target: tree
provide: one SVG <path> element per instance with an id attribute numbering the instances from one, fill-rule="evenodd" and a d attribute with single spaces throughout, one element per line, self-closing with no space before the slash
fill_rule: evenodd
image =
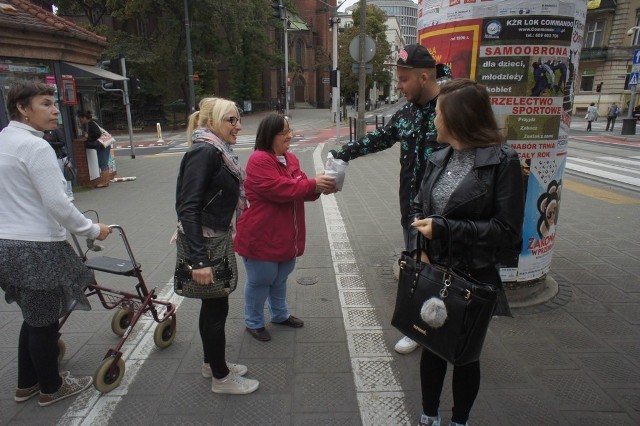
<path id="1" fill-rule="evenodd" d="M 122 54 L 127 60 L 127 72 L 141 78 L 143 93 L 163 97 L 170 100 L 180 97 L 187 100 L 189 85 L 186 62 L 186 38 L 184 26 L 184 0 L 52 0 L 58 9 L 59 14 L 66 17 L 85 16 L 90 30 L 107 37 L 109 45 L 103 53 L 103 59 L 109 59 Z M 266 53 L 268 32 L 274 21 L 270 20 L 271 11 L 264 0 L 237 0 L 233 2 L 225 2 L 217 0 L 188 0 L 193 66 L 201 78 L 195 83 L 197 98 L 215 94 L 230 97 L 236 100 L 253 99 L 262 96 L 260 83 L 263 70 L 269 68 L 274 59 Z M 220 68 L 228 70 L 223 81 L 219 77 Z M 223 88 L 229 88 L 227 93 L 217 93 Z M 176 87 L 181 94 L 176 94 Z"/>
<path id="2" fill-rule="evenodd" d="M 376 42 L 376 52 L 371 62 L 373 70 L 373 74 L 367 74 L 366 83 L 366 89 L 372 89 L 374 80 L 381 86 L 388 85 L 391 80 L 391 73 L 385 68 L 384 64 L 391 52 L 390 46 L 386 38 L 386 22 L 387 16 L 381 9 L 374 5 L 368 5 L 366 13 L 366 34 L 373 38 Z M 354 61 L 349 52 L 349 45 L 354 37 L 359 36 L 360 30 L 360 7 L 359 5 L 352 11 L 353 26 L 345 29 L 345 31 L 339 34 L 338 39 L 340 77 L 341 92 L 345 94 L 352 94 L 358 92 L 358 74 L 352 72 L 352 65 Z"/>

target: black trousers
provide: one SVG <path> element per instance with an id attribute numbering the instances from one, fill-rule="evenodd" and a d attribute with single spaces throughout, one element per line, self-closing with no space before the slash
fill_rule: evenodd
<path id="1" fill-rule="evenodd" d="M 44 327 L 33 327 L 23 322 L 20 332 L 19 338 L 18 355 L 18 388 L 28 388 L 40 382 L 41 392 L 48 394 L 57 392 L 62 384 L 58 369 L 58 350 L 57 343 L 60 335 L 58 331 L 58 322 Z"/>
<path id="2" fill-rule="evenodd" d="M 608 116 L 607 119 L 606 130 L 613 130 L 617 116 Z"/>
<path id="3" fill-rule="evenodd" d="M 454 405 L 452 409 L 452 421 L 461 424 L 465 424 L 469 417 L 470 412 L 478 393 L 480 385 L 480 365 L 478 361 L 462 366 L 454 366 L 453 374 L 452 387 Z M 448 362 L 423 347 L 420 365 L 423 413 L 433 418 L 437 416 L 440 402 L 440 398 L 447 369 Z"/>
<path id="4" fill-rule="evenodd" d="M 479 360 L 462 366 L 454 366 L 452 382 L 452 389 L 454 405 L 452 409 L 452 421 L 461 424 L 466 423 L 480 388 L 481 373 Z M 420 367 L 423 412 L 428 416 L 433 417 L 437 416 L 443 384 L 447 369 L 447 362 L 427 349 L 423 349 L 421 358 Z M 499 274 L 497 268 L 490 266 L 485 268 L 471 270 L 470 275 L 480 281 L 497 285 L 502 288 Z M 510 314 L 508 304 L 505 299 L 505 307 L 496 307 L 496 314 L 505 315 Z"/>
<path id="5" fill-rule="evenodd" d="M 225 331 L 226 319 L 228 315 L 229 307 L 228 297 L 221 297 L 223 298 L 202 299 L 202 302 L 199 319 L 199 330 L 202 342 L 204 355 L 204 362 L 209 364 L 211 368 L 213 376 L 218 379 L 226 377 L 229 373 L 226 363 L 225 354 L 225 348 L 226 342 Z"/>

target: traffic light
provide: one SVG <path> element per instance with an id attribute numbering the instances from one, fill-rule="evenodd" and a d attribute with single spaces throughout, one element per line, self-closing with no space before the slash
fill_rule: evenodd
<path id="1" fill-rule="evenodd" d="M 600 93 L 602 90 L 603 82 L 599 82 L 601 83 L 597 84 L 596 88 L 596 92 Z"/>
<path id="2" fill-rule="evenodd" d="M 99 68 L 106 70 L 119 75 L 123 75 L 122 74 L 120 59 L 113 59 L 102 61 L 98 64 Z M 105 87 L 109 89 L 118 89 L 122 90 L 123 86 L 121 82 L 117 81 L 110 81 L 107 83 L 105 83 Z"/>
<path id="3" fill-rule="evenodd" d="M 129 80 L 128 84 L 129 94 L 131 96 L 135 96 L 140 90 L 140 81 L 137 77 L 133 76 L 129 76 Z"/>
<path id="4" fill-rule="evenodd" d="M 331 70 L 330 73 L 330 86 L 334 88 L 337 87 L 338 87 L 338 70 Z"/>
<path id="5" fill-rule="evenodd" d="M 271 7 L 274 9 L 271 15 L 278 19 L 283 19 L 284 17 L 284 8 L 282 0 L 272 0 L 272 2 Z"/>

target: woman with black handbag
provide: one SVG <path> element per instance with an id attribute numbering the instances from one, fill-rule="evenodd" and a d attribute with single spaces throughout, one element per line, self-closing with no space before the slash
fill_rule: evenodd
<path id="1" fill-rule="evenodd" d="M 412 205 L 412 226 L 410 240 L 415 245 L 418 240 L 418 232 L 428 240 L 429 261 L 436 264 L 450 264 L 481 282 L 496 285 L 500 290 L 495 314 L 511 316 L 499 275 L 498 252 L 504 250 L 519 251 L 521 244 L 521 231 L 524 213 L 524 190 L 522 173 L 517 153 L 505 144 L 492 111 L 488 92 L 485 87 L 472 80 L 458 79 L 442 85 L 436 109 L 435 125 L 438 133 L 437 142 L 450 145 L 435 152 L 428 158 L 424 178 L 418 195 Z M 423 347 L 420 366 L 423 412 L 419 426 L 440 426 L 439 404 L 448 362 Z M 480 387 L 480 369 L 479 360 L 454 367 L 452 388 L 454 404 L 450 426 L 467 425 L 468 417 Z M 438 214 L 442 217 L 427 217 Z M 446 246 L 451 239 L 451 247 Z"/>
<path id="2" fill-rule="evenodd" d="M 256 391 L 259 381 L 243 377 L 247 372 L 247 366 L 225 362 L 225 326 L 229 308 L 229 294 L 235 287 L 237 280 L 237 269 L 233 246 L 232 235 L 236 222 L 245 206 L 243 183 L 245 175 L 232 148 L 241 129 L 240 113 L 234 102 L 219 98 L 205 98 L 199 104 L 200 110 L 190 115 L 187 133 L 191 146 L 181 162 L 176 191 L 176 211 L 179 219 L 177 235 L 178 262 L 188 262 L 192 281 L 202 286 L 202 293 L 188 296 L 201 298 L 202 303 L 199 318 L 199 330 L 203 345 L 204 361 L 201 370 L 203 378 L 212 378 L 212 388 L 213 393 L 246 394 Z M 228 266 L 224 279 L 220 277 L 215 255 L 209 254 L 218 251 L 221 245 L 226 252 L 225 262 Z M 234 280 L 227 292 L 220 293 L 216 288 L 221 281 L 229 282 L 230 274 Z M 176 292 L 185 295 L 184 288 L 179 288 L 176 284 Z M 188 259 L 181 259 L 181 252 L 186 252 Z M 211 293 L 206 294 L 206 288 L 211 289 Z"/>

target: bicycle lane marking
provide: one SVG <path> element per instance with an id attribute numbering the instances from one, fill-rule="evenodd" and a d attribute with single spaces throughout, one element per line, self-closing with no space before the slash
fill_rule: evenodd
<path id="1" fill-rule="evenodd" d="M 563 187 L 568 190 L 602 201 L 612 204 L 621 204 L 636 205 L 640 204 L 640 198 L 636 197 L 633 197 L 621 194 L 615 190 L 603 189 L 585 184 L 580 183 L 576 181 L 568 179 L 563 179 Z"/>
<path id="2" fill-rule="evenodd" d="M 362 423 L 366 426 L 380 424 L 382 418 L 386 424 L 401 425 L 411 425 L 413 419 L 406 409 L 406 398 L 397 375 L 394 371 L 394 359 L 386 346 L 382 327 L 377 319 L 375 306 L 356 260 L 335 195 L 321 195 L 321 201 L 341 306 L 343 321 L 346 333 L 352 372 L 357 395 L 358 406 Z M 323 171 L 322 151 L 325 144 L 321 143 L 316 148 L 313 154 L 315 172 Z"/>
<path id="3" fill-rule="evenodd" d="M 125 370 L 121 385 L 106 395 L 93 388 L 80 394 L 74 401 L 57 423 L 58 425 L 73 426 L 79 425 L 84 426 L 90 426 L 107 425 L 118 404 L 127 393 L 129 385 L 133 383 L 138 372 L 151 353 L 156 349 L 154 341 L 154 332 L 152 328 L 156 323 L 151 317 L 141 316 L 135 327 L 142 327 L 142 330 L 134 335 L 132 341 L 128 339 L 122 350 L 122 357 L 125 361 Z M 177 311 L 184 298 L 173 293 L 173 276 L 158 294 L 158 299 L 167 300 L 174 305 Z"/>

